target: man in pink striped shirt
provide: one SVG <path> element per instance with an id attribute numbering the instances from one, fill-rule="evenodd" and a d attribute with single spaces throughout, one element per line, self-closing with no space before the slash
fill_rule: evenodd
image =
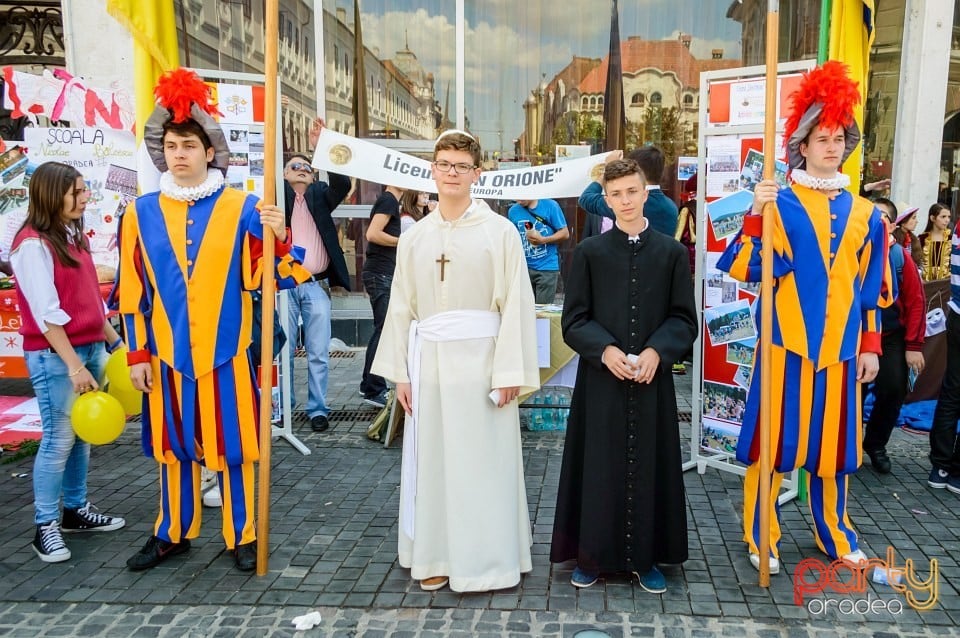
<path id="1" fill-rule="evenodd" d="M 308 397 L 305 409 L 314 432 L 327 431 L 329 408 L 325 401 L 328 382 L 329 343 L 331 338 L 331 308 L 329 288 L 340 287 L 350 290 L 349 276 L 332 213 L 350 191 L 351 183 L 349 177 L 329 173 L 329 184 L 316 181 L 309 157 L 297 154 L 291 157 L 284 166 L 286 221 L 292 232 L 294 244 L 305 249 L 304 266 L 313 276 L 307 281 L 288 291 L 289 317 L 286 334 L 295 344 L 300 320 L 303 324 L 303 344 L 307 354 L 308 370 Z M 310 145 L 315 147 L 324 123 L 317 117 L 310 131 Z"/>

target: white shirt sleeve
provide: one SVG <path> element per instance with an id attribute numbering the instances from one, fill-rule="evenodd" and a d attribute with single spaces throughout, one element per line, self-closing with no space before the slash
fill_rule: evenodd
<path id="1" fill-rule="evenodd" d="M 72 319 L 60 306 L 60 301 L 54 283 L 54 266 L 52 253 L 40 239 L 29 238 L 24 240 L 10 256 L 11 265 L 19 288 L 23 293 L 32 316 L 42 333 L 48 332 L 46 323 L 63 326 Z"/>
<path id="2" fill-rule="evenodd" d="M 401 234 L 405 233 L 408 230 L 413 227 L 416 221 L 412 216 L 408 215 L 401 215 Z"/>

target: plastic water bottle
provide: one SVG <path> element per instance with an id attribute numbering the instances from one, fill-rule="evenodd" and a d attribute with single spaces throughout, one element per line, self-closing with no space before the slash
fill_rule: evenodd
<path id="1" fill-rule="evenodd" d="M 542 407 L 544 401 L 542 395 L 538 393 L 534 398 L 533 402 L 536 407 L 533 408 L 531 423 L 531 430 L 544 430 L 544 411 Z"/>
<path id="2" fill-rule="evenodd" d="M 547 407 L 544 408 L 545 415 L 544 420 L 544 430 L 555 430 L 557 425 L 556 412 L 556 408 L 552 407 L 555 403 L 555 398 L 553 393 L 547 392 L 544 397 L 544 402 Z"/>
<path id="3" fill-rule="evenodd" d="M 560 406 L 558 409 L 557 429 L 565 430 L 567 425 L 567 421 L 569 414 L 569 398 L 567 392 L 564 391 L 559 393 L 559 400 L 558 402 Z"/>

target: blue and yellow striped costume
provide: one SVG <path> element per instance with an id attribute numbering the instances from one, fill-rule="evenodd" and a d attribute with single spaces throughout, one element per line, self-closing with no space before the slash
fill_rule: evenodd
<path id="1" fill-rule="evenodd" d="M 774 284 L 772 354 L 771 452 L 774 469 L 773 494 L 777 494 L 783 474 L 803 466 L 809 473 L 810 502 L 816 540 L 822 551 L 834 558 L 857 550 L 857 538 L 846 512 L 847 476 L 861 465 L 862 418 L 856 364 L 859 353 L 880 353 L 880 308 L 892 302 L 890 274 L 886 256 L 887 236 L 881 213 L 870 202 L 845 191 L 831 199 L 819 191 L 796 185 L 779 193 L 776 205 L 774 240 Z M 757 356 L 736 456 L 748 466 L 745 482 L 744 537 L 752 553 L 758 553 L 759 436 L 760 374 Z M 760 242 L 761 216 L 747 216 L 742 231 L 723 254 L 717 265 L 739 281 L 759 282 L 761 277 Z M 775 557 L 781 533 L 776 508 L 772 504 L 770 546 Z"/>
<path id="2" fill-rule="evenodd" d="M 223 533 L 228 549 L 255 541 L 253 462 L 258 459 L 258 385 L 247 349 L 251 341 L 252 307 L 248 291 L 261 286 L 262 227 L 255 197 L 226 187 L 209 196 L 187 204 L 156 193 L 144 195 L 129 205 L 119 224 L 120 264 L 113 299 L 123 319 L 130 363 L 150 362 L 153 375 L 153 391 L 146 395 L 142 423 L 142 443 L 145 454 L 158 461 L 160 468 L 160 511 L 155 527 L 155 536 L 173 543 L 198 536 L 200 527 L 199 463 L 218 473 L 223 499 Z M 290 287 L 310 275 L 295 261 L 288 232 L 288 243 L 276 245 L 278 286 Z"/>

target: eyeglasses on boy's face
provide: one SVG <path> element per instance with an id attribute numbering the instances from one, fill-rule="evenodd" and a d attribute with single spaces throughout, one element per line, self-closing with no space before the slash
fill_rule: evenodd
<path id="1" fill-rule="evenodd" d="M 288 165 L 289 170 L 300 172 L 301 171 L 312 172 L 312 166 L 306 163 L 300 162 L 294 162 Z"/>
<path id="2" fill-rule="evenodd" d="M 442 173 L 448 173 L 451 168 L 455 169 L 456 173 L 461 174 L 465 174 L 476 168 L 474 165 L 466 163 L 452 163 L 445 160 L 439 160 L 434 162 L 433 163 L 434 168 Z"/>

